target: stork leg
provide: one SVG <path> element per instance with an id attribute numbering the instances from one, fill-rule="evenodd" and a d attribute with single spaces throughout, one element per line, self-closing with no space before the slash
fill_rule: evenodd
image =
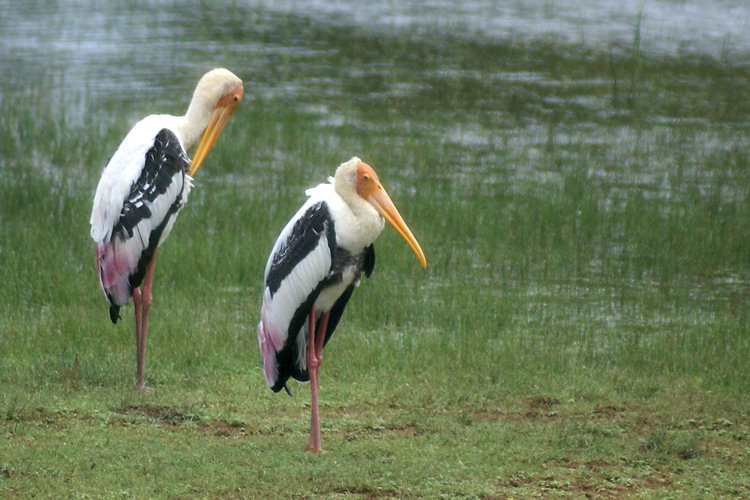
<path id="1" fill-rule="evenodd" d="M 310 436 L 306 450 L 315 453 L 322 453 L 320 433 L 318 401 L 319 368 L 322 361 L 322 351 L 329 314 L 328 311 L 322 316 L 320 326 L 317 330 L 317 339 L 316 336 L 315 313 L 314 308 L 310 311 L 309 322 L 309 336 L 306 355 L 307 355 L 307 364 L 311 387 L 311 419 Z"/>
<path id="2" fill-rule="evenodd" d="M 144 358 L 142 354 L 141 338 L 142 336 L 142 294 L 140 286 L 133 289 L 132 297 L 134 305 L 135 315 L 136 337 L 137 378 L 136 388 L 141 389 L 145 386 L 143 378 L 144 372 Z"/>
<path id="3" fill-rule="evenodd" d="M 156 255 L 156 250 L 147 268 L 142 288 L 136 288 L 133 293 L 133 297 L 135 308 L 136 330 L 137 354 L 137 382 L 136 387 L 140 390 L 151 389 L 145 385 L 145 359 L 149 312 L 152 301 L 152 296 L 151 291 Z"/>

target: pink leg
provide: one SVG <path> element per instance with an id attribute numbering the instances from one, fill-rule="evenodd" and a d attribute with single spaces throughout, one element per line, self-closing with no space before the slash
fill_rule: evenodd
<path id="1" fill-rule="evenodd" d="M 316 356 L 318 360 L 319 366 L 322 362 L 322 352 L 327 326 L 327 324 L 330 312 L 325 312 L 321 318 L 320 325 L 317 332 L 315 349 L 316 347 Z"/>
<path id="2" fill-rule="evenodd" d="M 132 295 L 135 312 L 136 340 L 137 362 L 137 382 L 136 387 L 142 389 L 144 365 L 143 367 L 142 342 L 141 344 L 142 332 L 142 295 L 140 287 L 136 287 L 133 291 Z"/>
<path id="3" fill-rule="evenodd" d="M 149 265 L 148 265 L 142 288 L 139 294 L 141 314 L 138 314 L 138 306 L 136 303 L 137 341 L 137 388 L 141 390 L 149 389 L 145 384 L 145 359 L 149 312 L 152 301 L 152 296 L 151 292 L 156 254 L 156 250 Z M 135 290 L 133 296 L 135 303 L 136 295 Z"/>
<path id="4" fill-rule="evenodd" d="M 311 419 L 310 436 L 306 451 L 317 453 L 323 452 L 321 445 L 318 402 L 318 397 L 319 367 L 322 361 L 322 350 L 329 313 L 325 313 L 321 319 L 321 325 L 317 333 L 317 340 L 315 329 L 315 312 L 312 308 L 309 318 L 309 336 L 307 350 L 307 364 L 311 387 Z"/>

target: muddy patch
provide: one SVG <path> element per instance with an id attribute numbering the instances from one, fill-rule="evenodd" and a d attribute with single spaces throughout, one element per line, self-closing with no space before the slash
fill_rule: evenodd
<path id="1" fill-rule="evenodd" d="M 340 487 L 332 489 L 332 493 L 340 495 L 356 495 L 360 497 L 368 499 L 381 498 L 397 498 L 402 497 L 402 494 L 395 490 L 387 489 L 372 488 L 367 486 L 353 486 L 349 487 Z"/>
<path id="2" fill-rule="evenodd" d="M 194 415 L 185 413 L 173 407 L 153 405 L 129 405 L 114 410 L 114 413 L 121 415 L 129 415 L 147 417 L 161 422 L 170 423 L 174 425 L 188 421 L 193 422 L 200 420 L 200 418 Z"/>
<path id="3" fill-rule="evenodd" d="M 246 424 L 240 421 L 229 421 L 224 419 L 206 420 L 194 414 L 185 412 L 173 407 L 153 405 L 130 405 L 113 410 L 118 415 L 146 417 L 155 421 L 162 425 L 180 430 L 188 427 L 218 436 L 228 437 L 239 436 L 251 433 Z"/>

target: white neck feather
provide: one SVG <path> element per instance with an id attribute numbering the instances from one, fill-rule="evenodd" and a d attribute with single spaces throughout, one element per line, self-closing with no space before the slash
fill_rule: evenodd
<path id="1" fill-rule="evenodd" d="M 212 107 L 203 102 L 198 102 L 195 95 L 185 115 L 179 118 L 177 126 L 178 130 L 182 137 L 183 141 L 183 145 L 185 149 L 189 149 L 198 139 L 208 124 L 213 111 Z"/>
<path id="2" fill-rule="evenodd" d="M 343 164 L 337 170 L 333 182 L 334 189 L 350 210 L 349 215 L 342 214 L 347 220 L 343 226 L 346 230 L 337 230 L 337 236 L 340 244 L 352 251 L 360 251 L 366 246 L 373 242 L 382 231 L 384 227 L 384 220 L 370 203 L 359 195 L 356 187 L 357 165 L 360 160 L 356 157 Z"/>

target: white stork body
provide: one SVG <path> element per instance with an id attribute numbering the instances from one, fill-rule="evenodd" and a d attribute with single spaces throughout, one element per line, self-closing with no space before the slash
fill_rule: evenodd
<path id="1" fill-rule="evenodd" d="M 176 132 L 177 117 L 166 115 L 151 115 L 137 123 L 124 139 L 107 166 L 98 185 L 94 200 L 94 209 L 91 216 L 91 235 L 96 244 L 101 286 L 112 305 L 113 322 L 117 320 L 117 310 L 129 301 L 134 287 L 142 282 L 144 269 L 139 270 L 139 263 L 144 255 L 148 258 L 140 266 L 147 265 L 156 249 L 167 237 L 179 211 L 187 200 L 192 184 L 192 179 L 186 172 L 190 162 L 185 153 L 184 141 Z M 160 189 L 153 183 L 157 178 L 167 189 Z M 146 158 L 151 151 L 162 158 Z M 137 284 L 131 283 L 130 278 L 140 274 L 142 278 L 133 280 Z M 160 138 L 164 140 L 157 141 L 157 135 L 164 130 Z M 153 236 L 159 239 L 154 242 L 150 241 Z"/>
<path id="2" fill-rule="evenodd" d="M 282 231 L 273 248 L 265 269 L 265 284 L 258 335 L 267 384 L 276 392 L 285 387 L 290 376 L 300 381 L 311 381 L 312 400 L 311 434 L 307 450 L 321 452 L 317 402 L 318 368 L 322 359 L 322 348 L 334 331 L 349 298 L 363 271 L 369 278 L 374 266 L 374 241 L 384 228 L 384 221 L 388 220 L 408 242 L 424 267 L 424 255 L 379 182 L 373 169 L 355 157 L 339 167 L 329 184 L 321 184 L 307 191 L 308 199 Z"/>
<path id="3" fill-rule="evenodd" d="M 283 349 L 290 335 L 290 327 L 299 308 L 312 298 L 317 321 L 323 313 L 329 312 L 348 287 L 357 283 L 364 264 L 364 251 L 382 231 L 385 222 L 370 205 L 372 212 L 363 217 L 367 223 L 358 225 L 352 210 L 330 184 L 319 185 L 306 191 L 309 197 L 306 202 L 288 223 L 276 241 L 266 266 L 264 278 L 266 283 L 259 334 L 267 383 L 278 392 L 289 377 L 280 379 L 276 354 Z M 306 331 L 308 304 L 301 325 L 293 325 L 292 332 L 296 331 L 296 367 L 304 381 L 306 368 L 305 354 L 307 342 Z M 340 256 L 345 253 L 351 262 L 342 262 Z"/>
<path id="4" fill-rule="evenodd" d="M 144 371 L 148 313 L 151 302 L 151 283 L 157 248 L 167 237 L 192 188 L 192 176 L 198 168 L 243 96 L 242 81 L 226 69 L 215 69 L 203 76 L 197 86 L 185 116 L 151 115 L 138 122 L 126 136 L 105 168 L 97 188 L 90 220 L 91 236 L 95 243 L 100 284 L 110 304 L 110 318 L 115 324 L 119 318 L 119 309 L 133 297 L 135 306 L 138 374 L 137 387 L 145 388 Z M 192 164 L 186 152 L 203 133 Z"/>

